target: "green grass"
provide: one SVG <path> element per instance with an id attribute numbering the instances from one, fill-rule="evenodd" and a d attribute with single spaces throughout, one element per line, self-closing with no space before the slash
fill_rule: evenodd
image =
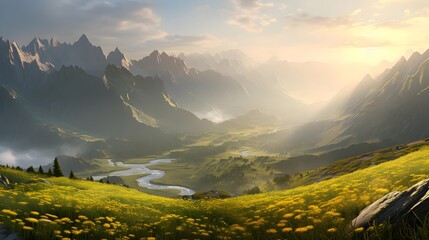
<path id="1" fill-rule="evenodd" d="M 149 195 L 135 190 L 117 186 L 79 180 L 72 180 L 65 178 L 47 178 L 53 185 L 41 183 L 25 183 L 31 179 L 35 179 L 40 176 L 2 168 L 0 172 L 8 176 L 15 185 L 13 190 L 0 190 L 0 210 L 0 220 L 7 226 L 21 233 L 28 239 L 56 239 L 60 236 L 78 239 L 121 239 L 154 237 L 158 239 L 334 239 L 389 239 L 390 230 L 388 226 L 378 227 L 372 231 L 364 231 L 357 233 L 348 227 L 349 222 L 366 206 L 391 190 L 403 190 L 421 180 L 429 177 L 429 147 L 424 147 L 419 150 L 391 161 L 386 162 L 321 182 L 288 190 L 239 197 L 222 200 L 208 200 L 192 201 L 167 198 Z M 427 233 L 427 226 L 417 230 L 409 228 L 405 234 L 414 238 L 408 239 L 419 239 Z"/>
<path id="2" fill-rule="evenodd" d="M 346 174 L 373 166 L 396 159 L 407 154 L 420 150 L 421 148 L 429 145 L 429 141 L 419 141 L 404 145 L 399 145 L 367 153 L 337 161 L 328 165 L 317 169 L 295 174 L 291 179 L 287 186 L 289 188 L 293 188 L 299 186 L 306 185 L 337 177 Z"/>

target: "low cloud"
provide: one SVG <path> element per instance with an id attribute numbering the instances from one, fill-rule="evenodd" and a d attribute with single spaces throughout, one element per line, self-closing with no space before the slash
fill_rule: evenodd
<path id="1" fill-rule="evenodd" d="M 17 156 L 10 150 L 8 150 L 0 149 L 0 164 L 5 165 L 12 165 L 10 166 L 16 165 Z"/>
<path id="2" fill-rule="evenodd" d="M 228 120 L 232 118 L 232 116 L 226 114 L 221 111 L 222 110 L 216 109 L 214 109 L 208 112 L 200 112 L 194 113 L 198 118 L 203 119 L 207 119 L 213 122 L 218 123 Z"/>
<path id="3" fill-rule="evenodd" d="M 0 146 L 0 165 L 19 166 L 25 168 L 30 166 L 34 166 L 45 165 L 52 162 L 55 157 L 61 155 L 77 156 L 81 153 L 82 149 L 79 147 L 65 145 L 54 149 L 16 149 L 5 146 Z"/>

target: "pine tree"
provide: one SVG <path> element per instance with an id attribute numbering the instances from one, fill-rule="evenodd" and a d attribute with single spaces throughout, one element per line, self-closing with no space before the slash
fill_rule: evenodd
<path id="1" fill-rule="evenodd" d="M 64 176 L 63 174 L 57 158 L 55 158 L 54 163 L 53 169 L 53 173 L 55 177 L 60 177 Z"/>
<path id="2" fill-rule="evenodd" d="M 49 176 L 53 176 L 52 170 L 49 168 L 47 175 Z"/>
<path id="3" fill-rule="evenodd" d="M 90 181 L 94 181 L 93 177 L 91 175 L 89 179 Z"/>
<path id="4" fill-rule="evenodd" d="M 38 171 L 38 173 L 44 175 L 42 174 L 46 174 L 45 173 L 41 165 L 40 164 Z"/>
<path id="5" fill-rule="evenodd" d="M 35 173 L 35 171 L 33 167 L 34 166 L 29 166 L 31 167 L 28 167 L 26 171 L 29 173 Z"/>
<path id="6" fill-rule="evenodd" d="M 76 177 L 73 172 L 72 169 L 69 176 L 70 179 L 76 179 Z"/>

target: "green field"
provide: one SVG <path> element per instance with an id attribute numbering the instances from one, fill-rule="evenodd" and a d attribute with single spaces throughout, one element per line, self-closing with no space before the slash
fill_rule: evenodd
<path id="1" fill-rule="evenodd" d="M 23 234 L 28 239 L 147 239 L 311 239 L 389 239 L 389 228 L 387 224 L 366 231 L 351 229 L 348 224 L 364 207 L 392 190 L 403 190 L 421 180 L 429 177 L 429 147 L 424 147 L 397 159 L 321 182 L 288 190 L 236 197 L 222 200 L 201 200 L 195 201 L 166 198 L 145 194 L 133 189 L 118 186 L 80 180 L 72 180 L 65 178 L 47 178 L 53 185 L 36 181 L 40 176 L 5 168 L 0 169 L 14 184 L 14 190 L 0 190 L 1 223 Z M 426 227 L 407 234 L 412 239 L 421 239 L 428 232 Z"/>
<path id="2" fill-rule="evenodd" d="M 226 191 L 232 194 L 242 192 L 257 185 L 264 185 L 273 178 L 271 169 L 267 169 L 267 164 L 255 161 L 255 156 L 274 156 L 274 154 L 260 149 L 252 143 L 251 139 L 260 134 L 264 134 L 273 131 L 273 128 L 269 128 L 255 127 L 256 128 L 231 131 L 227 132 L 217 132 L 207 133 L 200 135 L 183 137 L 184 144 L 181 148 L 169 150 L 158 155 L 152 155 L 134 158 L 116 159 L 113 160 L 131 164 L 145 164 L 154 159 L 169 158 L 174 158 L 175 160 L 168 164 L 160 164 L 149 167 L 149 169 L 166 171 L 167 174 L 161 178 L 151 181 L 154 183 L 168 185 L 179 185 L 191 188 L 197 191 L 222 190 Z M 144 192 L 164 196 L 177 196 L 177 192 L 173 191 L 159 190 L 152 190 L 139 187 L 134 180 L 140 176 L 134 175 L 135 176 L 121 177 L 124 182 L 131 187 L 135 187 Z M 75 171 L 79 177 L 88 177 L 96 172 L 96 170 L 88 171 Z M 112 166 L 100 166 L 99 172 L 107 172 Z M 242 157 L 242 151 L 249 151 L 252 155 Z M 87 160 L 89 163 L 93 160 Z"/>

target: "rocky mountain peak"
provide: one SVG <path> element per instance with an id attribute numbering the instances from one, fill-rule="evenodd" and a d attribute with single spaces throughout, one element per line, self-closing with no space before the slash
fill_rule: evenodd
<path id="1" fill-rule="evenodd" d="M 131 64 L 131 63 L 126 57 L 119 49 L 120 48 L 116 47 L 115 50 L 110 52 L 107 57 L 107 63 L 110 64 L 126 68 L 128 70 Z"/>
<path id="2" fill-rule="evenodd" d="M 58 41 L 56 37 L 53 37 L 50 41 L 50 47 L 58 47 L 61 43 Z"/>
<path id="3" fill-rule="evenodd" d="M 82 34 L 80 38 L 79 38 L 77 42 L 73 43 L 76 45 L 86 45 L 93 46 L 85 34 Z"/>
<path id="4" fill-rule="evenodd" d="M 50 46 L 49 43 L 49 41 L 45 39 L 40 39 L 39 37 L 35 37 L 27 46 L 23 46 L 22 49 L 28 53 L 35 55 L 35 54 L 45 50 Z"/>

